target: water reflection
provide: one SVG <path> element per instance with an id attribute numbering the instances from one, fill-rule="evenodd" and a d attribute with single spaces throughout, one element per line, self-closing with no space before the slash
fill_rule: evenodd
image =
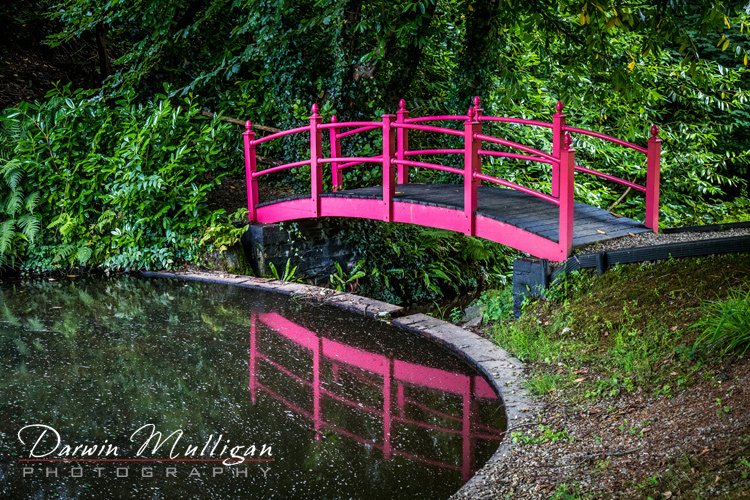
<path id="1" fill-rule="evenodd" d="M 481 422 L 477 409 L 482 401 L 496 401 L 498 396 L 483 377 L 440 369 L 389 357 L 327 338 L 274 313 L 251 314 L 249 361 L 249 389 L 251 401 L 255 404 L 261 391 L 312 422 L 316 440 L 321 440 L 321 430 L 325 428 L 365 446 L 379 449 L 385 459 L 399 456 L 434 467 L 460 471 L 463 480 L 468 480 L 476 470 L 473 449 L 477 440 L 499 443 L 503 435 L 502 428 Z M 400 432 L 412 432 L 418 429 L 435 433 L 461 436 L 460 460 L 446 460 L 408 449 L 408 439 L 399 439 Z M 345 423 L 337 423 L 336 414 L 324 416 L 323 407 L 326 402 L 334 402 L 352 409 L 356 412 L 377 417 L 382 423 L 382 435 L 378 438 L 360 434 L 347 428 Z M 264 352 L 263 341 L 272 334 L 292 342 L 291 348 L 301 349 L 308 355 L 311 378 L 299 374 Z M 311 407 L 282 395 L 286 381 L 292 382 L 313 396 Z M 443 403 L 452 398 L 460 400 L 460 412 L 452 413 L 443 410 L 444 405 L 434 405 L 436 397 Z M 284 376 L 275 388 L 272 381 L 262 382 L 264 370 L 273 370 Z M 380 392 L 380 406 L 363 404 L 363 395 Z M 348 397 L 343 378 L 348 378 L 346 386 L 360 397 Z"/>
<path id="2" fill-rule="evenodd" d="M 473 368 L 436 345 L 387 325 L 327 307 L 226 286 L 119 278 L 70 282 L 28 282 L 0 283 L 0 457 L 0 498 L 353 498 L 447 498 L 496 450 L 505 425 L 502 403 Z M 111 443 L 122 451 L 118 459 L 134 459 L 139 445 L 128 439 L 132 432 L 148 423 L 167 434 L 181 428 L 185 435 L 181 448 L 211 442 L 273 446 L 273 464 L 248 464 L 243 475 L 203 456 L 188 457 L 193 463 L 164 463 L 164 449 L 148 463 L 122 462 L 101 465 L 77 461 L 33 465 L 33 473 L 24 476 L 30 451 L 16 437 L 20 428 L 33 423 L 49 424 L 61 433 L 62 445 Z M 128 477 L 116 477 L 118 467 L 128 469 Z M 73 467 L 81 465 L 83 477 L 73 476 Z"/>

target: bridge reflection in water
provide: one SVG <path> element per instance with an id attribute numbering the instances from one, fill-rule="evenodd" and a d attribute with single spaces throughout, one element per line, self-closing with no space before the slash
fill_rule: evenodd
<path id="1" fill-rule="evenodd" d="M 311 421 L 316 440 L 321 440 L 324 431 L 332 432 L 367 447 L 380 450 L 385 458 L 401 457 L 430 466 L 459 471 L 463 480 L 468 480 L 477 469 L 473 459 L 475 445 L 480 440 L 498 446 L 504 434 L 504 422 L 481 411 L 484 402 L 498 408 L 498 396 L 483 377 L 435 368 L 379 354 L 324 337 L 275 313 L 251 313 L 249 359 L 249 393 L 254 405 L 260 394 L 266 394 L 281 403 L 290 411 Z M 422 452 L 406 449 L 413 439 L 402 437 L 416 433 L 427 433 L 429 442 L 436 435 L 451 435 L 461 440 L 460 452 L 447 457 L 444 449 L 421 446 Z M 281 364 L 272 354 L 274 341 L 277 345 L 280 339 L 285 349 L 296 350 L 294 363 Z M 375 418 L 383 432 L 375 433 L 365 420 Z M 350 412 L 326 411 L 332 405 L 344 406 Z M 424 453 L 424 448 L 431 449 L 432 453 Z M 288 351 L 282 358 L 289 359 Z"/>

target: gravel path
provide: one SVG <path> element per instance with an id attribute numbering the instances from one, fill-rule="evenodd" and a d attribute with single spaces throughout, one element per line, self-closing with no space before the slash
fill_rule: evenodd
<path id="1" fill-rule="evenodd" d="M 655 233 L 650 232 L 637 234 L 616 239 L 608 240 L 581 247 L 575 251 L 576 254 L 592 253 L 623 249 L 667 244 L 672 243 L 696 241 L 720 238 L 743 236 L 750 236 L 750 227 L 730 227 L 721 230 L 707 231 L 687 231 Z"/>

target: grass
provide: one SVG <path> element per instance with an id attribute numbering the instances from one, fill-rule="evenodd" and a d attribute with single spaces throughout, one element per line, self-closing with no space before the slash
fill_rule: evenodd
<path id="1" fill-rule="evenodd" d="M 726 299 L 707 303 L 705 307 L 705 315 L 693 326 L 701 331 L 696 340 L 695 349 L 706 350 L 718 349 L 724 355 L 734 352 L 744 355 L 750 348 L 750 290 L 744 292 L 736 290 L 732 292 Z"/>
<path id="2" fill-rule="evenodd" d="M 553 285 L 544 299 L 526 306 L 521 319 L 497 321 L 486 313 L 485 321 L 492 324 L 489 330 L 495 342 L 531 366 L 529 389 L 540 396 L 555 393 L 571 400 L 594 399 L 616 395 L 623 391 L 644 390 L 656 395 L 671 396 L 674 390 L 690 384 L 702 370 L 728 352 L 746 353 L 750 345 L 750 254 L 664 261 L 653 264 L 620 266 L 602 275 L 579 273 Z"/>

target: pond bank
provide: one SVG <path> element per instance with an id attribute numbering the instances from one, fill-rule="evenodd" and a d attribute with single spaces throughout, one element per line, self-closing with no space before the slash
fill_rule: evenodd
<path id="1" fill-rule="evenodd" d="M 621 266 L 598 278 L 589 273 L 575 275 L 551 289 L 548 298 L 527 307 L 520 321 L 484 326 L 480 331 L 527 363 L 527 385 L 545 407 L 527 427 L 510 433 L 516 443 L 506 460 L 483 472 L 482 488 L 461 491 L 461 498 L 601 498 L 620 497 L 685 498 L 706 497 L 747 498 L 750 492 L 750 358 L 732 354 L 721 358 L 717 349 L 693 344 L 700 330 L 693 325 L 712 310 L 707 304 L 723 300 L 732 290 L 746 292 L 750 284 L 750 254 L 666 261 L 656 264 Z"/>

